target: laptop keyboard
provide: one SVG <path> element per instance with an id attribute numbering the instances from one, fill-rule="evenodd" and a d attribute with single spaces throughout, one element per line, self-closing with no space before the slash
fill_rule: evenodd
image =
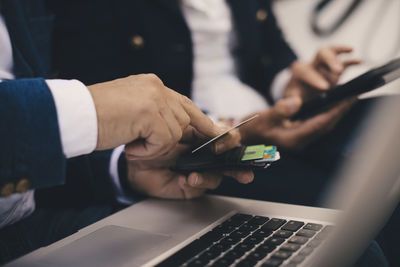
<path id="1" fill-rule="evenodd" d="M 333 226 L 322 226 L 324 225 L 292 220 L 288 221 L 281 219 L 237 213 L 214 228 L 199 238 L 195 240 L 156 266 L 162 267 L 167 266 L 236 266 L 240 267 L 245 266 L 296 266 L 303 262 L 307 256 L 311 254 L 316 247 L 320 245 L 322 241 Z"/>

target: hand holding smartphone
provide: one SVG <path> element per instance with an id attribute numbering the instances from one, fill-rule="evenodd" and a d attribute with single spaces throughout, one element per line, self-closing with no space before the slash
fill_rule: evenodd
<path id="1" fill-rule="evenodd" d="M 335 87 L 316 96 L 305 102 L 301 108 L 291 119 L 292 121 L 299 120 L 304 120 L 328 109 L 334 104 L 346 99 L 357 96 L 363 93 L 376 89 L 397 79 L 400 78 L 400 57 L 382 66 L 373 69 L 359 76 L 344 84 Z"/>

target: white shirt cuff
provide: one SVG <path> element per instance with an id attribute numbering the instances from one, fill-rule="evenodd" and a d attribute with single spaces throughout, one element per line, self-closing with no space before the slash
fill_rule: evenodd
<path id="1" fill-rule="evenodd" d="M 88 89 L 84 84 L 77 80 L 45 80 L 53 96 L 56 108 L 62 145 L 65 156 L 68 158 L 91 153 L 96 148 L 98 131 L 96 109 L 91 95 Z"/>
<path id="2" fill-rule="evenodd" d="M 289 67 L 288 67 L 278 73 L 275 77 L 271 85 L 271 93 L 272 99 L 276 102 L 284 96 L 284 93 L 287 86 L 290 80 L 291 76 L 291 72 Z"/>
<path id="3" fill-rule="evenodd" d="M 129 205 L 133 203 L 134 202 L 132 198 L 124 192 L 124 191 L 120 182 L 119 174 L 118 169 L 118 162 L 122 152 L 123 152 L 125 148 L 125 144 L 114 149 L 112 153 L 110 163 L 110 168 L 109 166 L 111 180 L 114 186 L 116 194 L 115 195 L 117 201 L 122 204 Z"/>
<path id="4" fill-rule="evenodd" d="M 19 221 L 33 213 L 35 209 L 34 190 L 30 190 L 24 193 L 15 193 L 7 197 L 0 197 L 0 229 L 6 226 L 14 223 Z"/>

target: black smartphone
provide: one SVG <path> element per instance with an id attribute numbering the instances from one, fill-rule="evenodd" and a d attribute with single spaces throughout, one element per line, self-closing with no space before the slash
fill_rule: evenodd
<path id="1" fill-rule="evenodd" d="M 305 102 L 298 112 L 291 117 L 291 121 L 298 120 L 304 120 L 324 111 L 328 109 L 337 103 L 343 100 L 360 95 L 361 94 L 378 88 L 399 78 L 400 78 L 400 57 L 382 66 L 372 69 L 365 73 L 355 78 L 344 84 L 335 87 L 316 96 Z"/>
<path id="2" fill-rule="evenodd" d="M 264 147 L 261 154 L 257 157 L 253 151 L 246 150 L 249 148 L 256 147 L 260 147 L 261 145 L 256 145 L 254 146 L 239 146 L 218 155 L 209 150 L 202 150 L 196 153 L 189 152 L 180 156 L 177 160 L 175 166 L 171 167 L 172 171 L 188 174 L 194 171 L 200 172 L 211 171 L 238 170 L 246 170 L 265 169 L 280 158 L 280 155 L 275 146 L 268 146 L 262 145 Z M 265 152 L 269 151 L 270 147 L 274 147 L 273 157 L 269 158 Z M 246 159 L 242 158 L 246 155 L 254 155 L 250 158 Z"/>

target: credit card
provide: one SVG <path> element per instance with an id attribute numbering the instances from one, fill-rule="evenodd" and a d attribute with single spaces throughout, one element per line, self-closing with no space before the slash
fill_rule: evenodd
<path id="1" fill-rule="evenodd" d="M 215 142 L 226 135 L 232 130 L 233 130 L 258 117 L 259 115 L 258 113 L 250 118 L 239 123 L 221 134 L 215 137 L 203 144 L 198 147 L 191 152 L 194 153 L 199 150 L 208 145 L 214 142 Z"/>
<path id="2" fill-rule="evenodd" d="M 265 145 L 254 145 L 252 146 L 247 146 L 241 159 L 243 161 L 251 160 L 260 159 L 263 157 L 265 149 Z"/>
<path id="3" fill-rule="evenodd" d="M 273 158 L 275 157 L 276 147 L 277 146 L 265 146 L 264 151 L 263 157 L 261 158 Z"/>
<path id="4" fill-rule="evenodd" d="M 255 163 L 267 163 L 274 162 L 280 159 L 280 154 L 277 150 L 275 153 L 274 151 L 274 156 L 263 158 L 262 159 L 254 160 Z"/>

